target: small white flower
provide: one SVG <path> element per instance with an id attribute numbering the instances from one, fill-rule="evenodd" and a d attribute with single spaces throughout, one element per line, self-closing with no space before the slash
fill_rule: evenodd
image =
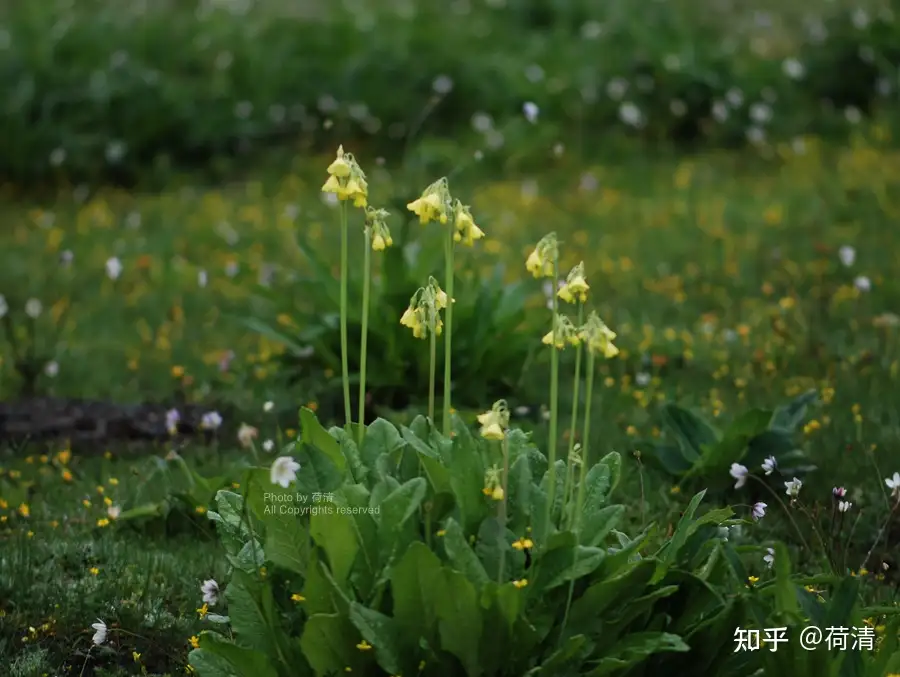
<path id="1" fill-rule="evenodd" d="M 858 276 L 854 281 L 854 285 L 859 291 L 863 292 L 867 292 L 871 290 L 871 282 L 869 278 L 865 276 Z"/>
<path id="2" fill-rule="evenodd" d="M 223 420 L 220 414 L 215 411 L 204 413 L 201 420 L 200 427 L 207 430 L 216 430 L 222 425 Z"/>
<path id="3" fill-rule="evenodd" d="M 117 505 L 113 505 L 108 507 L 107 512 L 109 518 L 115 520 L 120 516 L 121 512 L 121 508 Z"/>
<path id="4" fill-rule="evenodd" d="M 6 300 L 4 296 L 0 294 L 0 318 L 3 318 L 7 313 L 9 308 Z"/>
<path id="5" fill-rule="evenodd" d="M 773 456 L 768 456 L 762 464 L 762 468 L 767 476 L 771 474 L 777 467 L 777 459 Z"/>
<path id="6" fill-rule="evenodd" d="M 751 105 L 750 110 L 750 116 L 753 121 L 758 124 L 764 124 L 768 122 L 772 119 L 772 110 L 770 106 L 765 103 L 758 102 Z"/>
<path id="7" fill-rule="evenodd" d="M 752 510 L 752 516 L 754 520 L 758 520 L 765 516 L 766 512 L 767 504 L 762 502 L 758 502 L 753 505 Z"/>
<path id="8" fill-rule="evenodd" d="M 849 245 L 844 245 L 839 248 L 838 255 L 841 262 L 844 266 L 849 267 L 854 264 L 856 257 L 856 252 L 855 248 Z"/>
<path id="9" fill-rule="evenodd" d="M 623 102 L 619 108 L 619 118 L 626 124 L 633 127 L 641 127 L 644 123 L 644 117 L 642 112 L 638 106 L 631 102 Z"/>
<path id="10" fill-rule="evenodd" d="M 112 280 L 117 280 L 122 271 L 123 267 L 119 259 L 115 257 L 112 257 L 107 260 L 105 265 L 107 276 Z"/>
<path id="11" fill-rule="evenodd" d="M 61 148 L 55 148 L 51 153 L 49 157 L 49 161 L 52 166 L 56 167 L 61 166 L 64 162 L 66 158 L 66 153 L 65 149 Z"/>
<path id="12" fill-rule="evenodd" d="M 198 284 L 201 288 L 205 288 L 208 283 L 208 273 L 204 270 L 200 270 L 198 273 Z"/>
<path id="13" fill-rule="evenodd" d="M 767 548 L 767 554 L 763 558 L 764 562 L 767 564 L 768 568 L 772 568 L 774 564 L 775 556 L 775 552 L 773 548 Z"/>
<path id="14" fill-rule="evenodd" d="M 170 435 L 175 435 L 177 431 L 177 425 L 181 418 L 179 413 L 176 409 L 172 409 L 166 412 L 166 428 Z"/>
<path id="15" fill-rule="evenodd" d="M 264 403 L 263 407 L 263 411 L 268 413 L 269 412 L 273 411 L 274 407 L 274 402 L 272 401 L 268 401 Z"/>
<path id="16" fill-rule="evenodd" d="M 529 101 L 523 105 L 523 113 L 527 120 L 532 124 L 536 123 L 539 115 L 539 110 L 538 106 L 534 103 Z"/>
<path id="17" fill-rule="evenodd" d="M 900 497 L 900 472 L 895 472 L 892 477 L 885 479 L 886 486 L 892 491 L 892 497 Z"/>
<path id="18" fill-rule="evenodd" d="M 274 442 L 270 439 L 268 439 L 263 442 L 262 447 L 265 452 L 270 453 L 274 450 Z"/>
<path id="19" fill-rule="evenodd" d="M 273 462 L 270 472 L 270 477 L 271 483 L 286 488 L 296 479 L 296 473 L 300 466 L 293 458 L 285 456 L 286 457 L 280 457 Z"/>
<path id="20" fill-rule="evenodd" d="M 619 101 L 623 98 L 629 87 L 628 81 L 620 77 L 616 77 L 609 81 L 606 88 L 607 95 L 614 100 Z"/>
<path id="21" fill-rule="evenodd" d="M 839 512 L 843 513 L 849 511 L 853 505 L 852 502 L 844 501 L 840 501 L 838 504 L 838 508 Z"/>
<path id="22" fill-rule="evenodd" d="M 202 601 L 206 604 L 213 606 L 217 604 L 219 592 L 219 584 L 213 579 L 208 579 L 201 584 L 201 591 L 203 596 Z"/>
<path id="23" fill-rule="evenodd" d="M 640 387 L 644 387 L 648 385 L 651 381 L 651 374 L 644 372 L 640 372 L 635 375 L 635 383 Z"/>
<path id="24" fill-rule="evenodd" d="M 736 481 L 734 488 L 739 489 L 743 487 L 746 483 L 749 475 L 749 471 L 747 467 L 737 463 L 732 463 L 730 470 L 730 474 Z"/>
<path id="25" fill-rule="evenodd" d="M 784 483 L 786 488 L 786 495 L 792 498 L 797 498 L 802 487 L 802 482 L 795 477 L 790 481 Z"/>
<path id="26" fill-rule="evenodd" d="M 437 94 L 444 95 L 448 94 L 453 88 L 454 82 L 448 75 L 440 75 L 432 82 L 432 88 Z"/>
<path id="27" fill-rule="evenodd" d="M 715 101 L 712 106 L 712 114 L 716 121 L 721 123 L 726 121 L 729 116 L 728 106 L 723 101 Z"/>
<path id="28" fill-rule="evenodd" d="M 848 106 L 844 111 L 845 119 L 851 124 L 855 125 L 860 123 L 862 119 L 862 115 L 861 111 L 857 108 L 853 106 Z"/>
<path id="29" fill-rule="evenodd" d="M 239 442 L 244 448 L 251 446 L 252 442 L 258 435 L 258 429 L 249 425 L 242 423 L 237 434 Z"/>
<path id="30" fill-rule="evenodd" d="M 91 627 L 96 631 L 92 638 L 93 643 L 98 646 L 104 643 L 107 637 L 107 626 L 102 620 L 98 619 Z"/>
<path id="31" fill-rule="evenodd" d="M 729 105 L 733 108 L 738 108 L 742 106 L 744 102 L 744 94 L 739 88 L 731 88 L 725 95 Z"/>
<path id="32" fill-rule="evenodd" d="M 832 492 L 835 499 L 841 499 L 845 497 L 847 492 L 846 488 L 842 487 L 834 487 Z"/>
<path id="33" fill-rule="evenodd" d="M 45 365 L 44 372 L 48 377 L 53 378 L 57 376 L 59 372 L 59 367 L 58 362 L 54 361 L 50 361 Z"/>
<path id="34" fill-rule="evenodd" d="M 33 319 L 37 319 L 41 315 L 43 308 L 41 301 L 35 298 L 30 298 L 25 305 L 25 311 L 28 316 Z"/>

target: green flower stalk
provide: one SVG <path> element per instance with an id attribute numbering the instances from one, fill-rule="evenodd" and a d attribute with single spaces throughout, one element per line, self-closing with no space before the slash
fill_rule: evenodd
<path id="1" fill-rule="evenodd" d="M 445 284 L 451 304 L 446 307 L 446 330 L 444 344 L 444 371 L 442 428 L 444 436 L 449 436 L 451 431 L 452 333 L 452 311 L 454 280 L 454 243 L 460 242 L 471 247 L 475 241 L 483 237 L 484 233 L 474 222 L 468 206 L 464 205 L 458 200 L 454 201 L 450 194 L 447 180 L 445 176 L 428 186 L 419 198 L 407 205 L 408 209 L 416 214 L 423 225 L 433 221 L 448 225 L 444 243 L 445 265 Z"/>
<path id="2" fill-rule="evenodd" d="M 481 426 L 480 434 L 484 439 L 492 441 L 499 441 L 503 463 L 503 468 L 499 480 L 490 492 L 494 500 L 499 500 L 498 517 L 501 528 L 499 538 L 500 557 L 497 578 L 498 585 L 502 585 L 505 566 L 506 549 L 505 545 L 508 503 L 509 447 L 507 433 L 509 425 L 510 414 L 505 400 L 496 401 L 491 410 L 479 415 L 477 420 Z"/>
<path id="3" fill-rule="evenodd" d="M 429 392 L 428 409 L 428 416 L 433 425 L 434 419 L 436 356 L 436 337 L 442 333 L 443 323 L 440 317 L 439 311 L 448 307 L 449 299 L 447 294 L 440 288 L 434 278 L 429 278 L 429 286 L 420 288 L 413 296 L 408 307 L 401 318 L 400 323 L 412 330 L 414 337 L 423 339 L 430 338 Z"/>
<path id="4" fill-rule="evenodd" d="M 548 476 L 548 497 L 546 511 L 547 532 L 549 536 L 556 481 L 556 461 L 558 406 L 558 358 L 557 349 L 561 349 L 560 318 L 558 311 L 558 297 L 554 292 L 552 304 L 553 319 L 551 332 L 542 341 L 554 347 L 551 354 L 550 421 L 548 447 L 548 459 L 549 463 Z M 550 278 L 553 282 L 553 289 L 557 289 L 558 269 L 558 242 L 555 233 L 550 233 L 540 240 L 526 261 L 526 269 L 536 278 Z"/>
<path id="5" fill-rule="evenodd" d="M 352 200 L 353 206 L 363 208 L 367 207 L 367 185 L 365 175 L 352 154 L 345 154 L 341 145 L 337 150 L 336 158 L 327 169 L 329 178 L 322 187 L 322 192 L 335 194 L 341 202 L 340 217 L 341 239 L 340 327 L 342 362 L 342 377 L 346 425 L 352 421 L 349 375 L 347 327 L 348 301 L 348 225 L 347 202 Z"/>
<path id="6" fill-rule="evenodd" d="M 393 243 L 389 230 L 385 223 L 385 219 L 389 214 L 386 210 L 367 207 L 365 232 L 363 294 L 362 299 L 362 314 L 359 393 L 358 400 L 358 422 L 357 445 L 361 447 L 365 431 L 366 376 L 367 366 L 367 342 L 371 273 L 371 251 L 382 251 Z"/>

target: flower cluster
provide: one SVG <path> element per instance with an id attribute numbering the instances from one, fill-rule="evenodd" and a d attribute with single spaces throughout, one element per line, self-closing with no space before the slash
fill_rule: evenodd
<path id="1" fill-rule="evenodd" d="M 448 183 L 446 178 L 442 178 L 427 187 L 423 192 L 420 197 L 407 205 L 408 209 L 418 216 L 421 224 L 425 224 L 434 221 L 444 224 L 452 221 L 455 229 L 453 236 L 454 241 L 469 246 L 474 246 L 475 241 L 484 237 L 484 233 L 475 223 L 471 213 L 470 207 L 451 197 Z"/>
<path id="2" fill-rule="evenodd" d="M 412 297 L 409 305 L 401 318 L 400 323 L 412 330 L 414 337 L 424 339 L 428 337 L 431 330 L 436 336 L 441 335 L 443 324 L 438 311 L 445 309 L 450 301 L 446 293 L 438 285 L 437 281 L 431 276 L 428 286 L 418 289 Z"/>
<path id="3" fill-rule="evenodd" d="M 586 321 L 583 326 L 579 329 L 579 339 L 587 348 L 589 352 L 600 354 L 609 359 L 616 356 L 619 352 L 618 348 L 613 344 L 613 340 L 618 336 L 603 321 L 594 310 L 588 316 Z"/>
<path id="4" fill-rule="evenodd" d="M 367 206 L 368 188 L 365 175 L 352 154 L 343 152 L 343 147 L 339 146 L 336 158 L 327 169 L 329 177 L 321 190 L 326 193 L 334 193 L 339 200 L 352 200 L 355 207 L 365 208 Z"/>
<path id="5" fill-rule="evenodd" d="M 579 331 L 567 316 L 561 314 L 557 314 L 554 319 L 553 329 L 544 336 L 542 342 L 546 345 L 551 345 L 560 350 L 564 349 L 567 345 L 578 345 L 581 340 Z"/>
<path id="6" fill-rule="evenodd" d="M 558 241 L 555 233 L 550 233 L 542 238 L 537 244 L 535 248 L 526 260 L 526 268 L 535 278 L 548 277 L 555 277 L 558 258 Z"/>
<path id="7" fill-rule="evenodd" d="M 505 493 L 502 485 L 501 474 L 502 471 L 495 465 L 488 469 L 485 474 L 485 484 L 482 492 L 487 496 L 490 496 L 493 500 L 500 501 L 504 499 Z"/>
<path id="8" fill-rule="evenodd" d="M 382 251 L 387 247 L 392 246 L 393 242 L 390 232 L 386 223 L 386 219 L 390 213 L 383 209 L 376 209 L 370 206 L 366 208 L 366 233 L 371 242 L 371 246 L 374 251 Z"/>
<path id="9" fill-rule="evenodd" d="M 584 263 L 580 262 L 569 273 L 565 282 L 559 289 L 557 294 L 560 299 L 568 303 L 573 303 L 577 300 L 581 303 L 587 302 L 587 294 L 589 287 L 585 279 Z"/>
<path id="10" fill-rule="evenodd" d="M 481 427 L 480 433 L 483 438 L 493 440 L 502 440 L 509 425 L 510 413 L 508 409 L 507 404 L 503 399 L 494 403 L 492 409 L 476 417 Z"/>

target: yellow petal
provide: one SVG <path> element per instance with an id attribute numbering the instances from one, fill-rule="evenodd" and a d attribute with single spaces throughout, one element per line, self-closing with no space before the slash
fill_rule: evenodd
<path id="1" fill-rule="evenodd" d="M 322 187 L 322 192 L 331 193 L 339 193 L 342 188 L 339 181 L 335 175 L 331 175 L 326 182 Z"/>
<path id="2" fill-rule="evenodd" d="M 482 428 L 481 432 L 481 436 L 486 439 L 493 440 L 502 440 L 504 436 L 503 430 L 497 422 L 494 422 Z"/>
<path id="3" fill-rule="evenodd" d="M 376 234 L 373 238 L 372 243 L 372 249 L 375 251 L 381 251 L 385 249 L 386 243 L 384 238 L 380 235 Z"/>
<path id="4" fill-rule="evenodd" d="M 349 176 L 351 169 L 350 164 L 342 157 L 340 156 L 332 162 L 327 169 L 328 174 L 338 177 L 344 178 Z"/>

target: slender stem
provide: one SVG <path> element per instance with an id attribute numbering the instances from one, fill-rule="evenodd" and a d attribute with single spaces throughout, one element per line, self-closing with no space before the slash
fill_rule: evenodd
<path id="1" fill-rule="evenodd" d="M 347 201 L 343 200 L 341 204 L 341 252 L 340 327 L 342 370 L 343 392 L 346 424 L 351 423 L 351 406 L 348 357 L 347 323 L 348 307 L 348 236 Z"/>
<path id="2" fill-rule="evenodd" d="M 577 537 L 580 529 L 581 510 L 584 499 L 585 478 L 587 474 L 591 403 L 593 386 L 594 362 L 594 354 L 588 349 L 586 364 L 587 373 L 586 378 L 585 406 L 580 473 L 575 510 L 573 514 L 573 524 Z M 571 605 L 573 597 L 575 580 L 571 579 L 569 587 L 566 606 L 561 626 L 559 639 L 560 644 L 564 638 Z"/>
<path id="3" fill-rule="evenodd" d="M 577 533 L 580 528 L 581 510 L 583 505 L 587 470 L 589 463 L 589 451 L 592 398 L 595 366 L 593 353 L 588 349 L 586 364 L 586 380 L 584 414 L 582 441 L 580 476 L 576 501 L 575 518 L 575 529 Z"/>
<path id="4" fill-rule="evenodd" d="M 368 229 L 365 235 L 364 258 L 364 268 L 362 310 L 361 346 L 360 359 L 360 375 L 358 409 L 358 448 L 362 446 L 365 429 L 365 409 L 367 354 L 367 341 L 370 287 L 371 267 L 371 247 Z"/>
<path id="5" fill-rule="evenodd" d="M 429 330 L 430 352 L 429 375 L 428 417 L 432 427 L 434 424 L 435 394 L 436 351 L 436 337 L 434 312 L 433 311 L 431 326 Z"/>
<path id="6" fill-rule="evenodd" d="M 834 565 L 830 556 L 823 537 L 817 524 L 810 512 L 803 504 L 798 502 L 800 509 L 806 516 L 808 518 L 822 550 L 823 555 L 826 559 L 833 573 L 834 571 Z"/>
<path id="7" fill-rule="evenodd" d="M 811 553 L 812 551 L 799 527 L 790 511 L 777 493 L 764 481 L 754 475 L 750 475 L 748 476 L 757 481 L 767 489 L 781 506 L 792 524 L 797 533 L 800 540 L 807 552 Z"/>
<path id="8" fill-rule="evenodd" d="M 558 295 L 558 253 L 554 256 L 552 280 L 553 284 L 552 303 L 551 377 L 550 390 L 550 412 L 548 450 L 549 467 L 548 472 L 548 487 L 546 513 L 546 536 L 550 535 L 556 484 L 556 466 L 558 409 L 558 350 L 556 346 L 557 335 Z"/>
<path id="9" fill-rule="evenodd" d="M 579 395 L 579 390 L 581 374 L 581 357 L 582 347 L 580 341 L 575 350 L 576 354 L 575 361 L 575 374 L 573 388 L 573 400 L 569 436 L 567 460 L 569 464 L 569 469 L 566 476 L 566 483 L 564 491 L 565 500 L 568 505 L 570 492 L 572 489 L 571 482 L 574 476 L 574 469 L 571 463 L 575 442 L 578 415 Z M 583 305 L 580 301 L 578 304 L 578 317 L 577 326 L 581 327 L 583 320 Z M 571 524 L 574 517 L 570 512 L 569 519 Z"/>
<path id="10" fill-rule="evenodd" d="M 863 562 L 859 568 L 862 569 L 867 565 L 875 549 L 882 538 L 886 529 L 894 516 L 900 507 L 900 495 L 898 495 L 897 499 L 892 509 L 884 523 L 882 525 L 876 537 Z"/>
<path id="11" fill-rule="evenodd" d="M 506 537 L 508 487 L 509 455 L 507 438 L 505 433 L 501 444 L 501 448 L 504 464 L 502 478 L 503 498 L 499 507 L 500 534 L 499 537 L 500 556 L 497 583 L 502 586 L 504 576 L 506 551 L 507 548 Z"/>
<path id="12" fill-rule="evenodd" d="M 447 296 L 445 339 L 444 378 L 443 391 L 443 421 L 442 426 L 444 435 L 449 437 L 451 430 L 451 370 L 452 320 L 454 285 L 454 257 L 453 224 L 448 224 L 446 228 L 445 253 L 445 292 Z"/>

